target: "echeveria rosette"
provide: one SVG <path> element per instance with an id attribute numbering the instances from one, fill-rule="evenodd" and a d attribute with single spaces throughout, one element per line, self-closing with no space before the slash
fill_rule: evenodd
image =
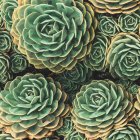
<path id="1" fill-rule="evenodd" d="M 84 134 L 82 134 L 78 132 L 74 129 L 73 128 L 69 134 L 68 132 L 68 134 L 65 138 L 64 136 L 64 140 L 87 140 L 87 139 Z"/>
<path id="2" fill-rule="evenodd" d="M 27 74 L 22 77 L 16 77 L 12 82 L 8 82 L 5 87 L 3 91 L 1 91 L 0 98 L 0 114 L 1 112 L 0 118 L 0 122 L 5 128 L 7 133 L 11 133 L 11 134 L 14 138 L 21 139 L 29 137 L 31 139 L 35 138 L 39 139 L 50 136 L 55 131 L 60 128 L 63 124 L 63 119 L 69 112 L 69 108 L 67 104 L 65 104 L 66 97 L 67 99 L 66 93 L 61 90 L 61 86 L 59 82 L 55 82 L 52 78 L 49 77 L 45 79 L 43 75 L 39 74 Z"/>
<path id="3" fill-rule="evenodd" d="M 71 116 L 67 116 L 69 117 L 64 118 L 63 125 L 60 129 L 57 130 L 57 134 L 60 136 L 64 136 L 65 137 L 71 132 L 73 128 L 73 124 L 71 118 Z"/>
<path id="4" fill-rule="evenodd" d="M 87 55 L 88 55 L 91 49 L 91 45 L 94 38 L 94 31 L 96 27 L 96 21 L 94 15 L 93 6 L 86 2 L 83 2 L 83 0 L 68 0 L 63 1 L 57 0 L 52 0 L 54 1 L 49 1 L 45 4 L 25 4 L 24 6 L 20 6 L 14 11 L 13 18 L 13 24 L 11 32 L 14 38 L 14 42 L 18 44 L 18 47 L 21 52 L 26 55 L 28 60 L 32 64 L 38 69 L 47 68 L 55 73 L 59 73 L 65 70 L 71 70 L 75 66 L 77 62 L 81 60 Z"/>
<path id="5" fill-rule="evenodd" d="M 25 56 L 19 53 L 14 53 L 10 56 L 11 68 L 12 72 L 14 73 L 18 73 L 23 71 L 29 66 L 28 62 L 25 57 Z"/>
<path id="6" fill-rule="evenodd" d="M 119 31 L 119 27 L 116 20 L 113 16 L 99 15 L 98 16 L 98 21 L 99 21 L 98 25 L 98 29 L 103 35 L 107 36 L 112 37 L 118 33 Z"/>
<path id="7" fill-rule="evenodd" d="M 140 1 L 138 0 L 89 0 L 89 2 L 91 2 L 95 7 L 95 11 L 99 13 L 103 13 L 118 14 L 123 13 L 128 14 L 133 12 L 139 9 L 140 7 Z"/>
<path id="8" fill-rule="evenodd" d="M 121 128 L 111 131 L 109 134 L 106 138 L 103 138 L 103 140 L 139 140 L 140 138 L 140 131 L 135 125 L 129 124 Z"/>
<path id="9" fill-rule="evenodd" d="M 133 107 L 132 100 L 132 95 L 131 95 L 120 85 L 118 85 L 108 80 L 93 80 L 90 84 L 82 86 L 82 87 L 79 93 L 77 93 L 75 100 L 74 98 L 72 113 L 73 116 L 72 119 L 74 123 L 76 130 L 84 134 L 85 134 L 86 137 L 90 139 L 94 139 L 101 138 L 107 135 L 112 129 L 116 129 L 124 126 L 131 120 L 135 117 L 135 108 Z"/>
<path id="10" fill-rule="evenodd" d="M 0 52 L 3 53 L 9 52 L 12 46 L 12 38 L 10 34 L 7 30 L 1 29 L 0 30 Z"/>
<path id="11" fill-rule="evenodd" d="M 138 32 L 138 30 L 140 23 L 140 13 L 138 12 L 133 12 L 135 13 L 127 14 L 121 14 L 118 19 L 118 24 L 122 32 Z"/>
<path id="12" fill-rule="evenodd" d="M 125 80 L 131 80 L 133 81 L 139 78 L 140 76 L 140 41 L 140 37 L 137 35 L 133 33 L 127 34 L 129 33 L 118 33 L 120 34 L 116 35 L 114 39 L 113 39 L 111 44 L 109 48 L 108 56 L 107 61 L 109 65 L 109 70 L 113 77 L 115 78 L 119 78 Z"/>
<path id="13" fill-rule="evenodd" d="M 1 84 L 5 84 L 6 82 L 12 78 L 10 71 L 10 59 L 8 55 L 1 53 L 0 54 L 0 82 Z"/>
<path id="14" fill-rule="evenodd" d="M 106 61 L 108 48 L 110 43 L 109 39 L 102 34 L 103 33 L 98 33 L 95 37 L 92 47 L 90 54 L 84 59 L 84 64 L 89 68 L 94 71 L 96 70 L 97 71 L 105 71 L 106 67 Z"/>
<path id="15" fill-rule="evenodd" d="M 14 10 L 18 5 L 18 4 L 17 0 L 2 0 L 1 9 L 1 15 L 3 19 L 5 22 L 5 26 L 8 31 L 10 31 L 12 26 L 12 15 Z"/>
<path id="16" fill-rule="evenodd" d="M 57 77 L 58 81 L 61 83 L 64 90 L 65 91 L 68 93 L 72 94 L 73 92 L 76 93 L 80 88 L 80 86 L 84 84 L 90 80 L 92 75 L 92 71 L 87 67 L 85 66 L 83 62 L 79 63 L 77 63 L 75 67 L 71 70 L 70 71 L 66 71 L 60 75 L 60 73 Z"/>

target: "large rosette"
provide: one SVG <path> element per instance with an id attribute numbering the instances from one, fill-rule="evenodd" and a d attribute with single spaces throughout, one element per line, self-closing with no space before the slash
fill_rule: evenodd
<path id="1" fill-rule="evenodd" d="M 131 120 L 135 117 L 135 110 L 132 103 L 132 96 L 129 94 L 127 92 L 121 85 L 118 85 L 108 80 L 100 80 L 96 81 L 97 80 L 93 81 L 89 84 L 82 87 L 79 93 L 77 94 L 75 99 L 73 103 L 73 107 L 72 111 L 73 117 L 73 121 L 77 130 L 78 131 L 85 134 L 87 138 L 92 139 L 90 140 L 94 139 L 101 138 L 107 135 L 112 129 L 116 129 L 124 126 Z"/>
<path id="2" fill-rule="evenodd" d="M 121 33 L 117 35 L 115 35 L 117 36 L 113 39 L 111 44 L 109 48 L 108 58 L 107 62 L 108 61 L 110 71 L 113 77 L 118 78 L 120 78 L 126 80 L 135 80 L 140 77 L 140 52 L 140 40 L 139 36 L 133 33 L 128 34 L 126 33 Z"/>
<path id="3" fill-rule="evenodd" d="M 63 119 L 68 113 L 69 109 L 67 105 L 65 103 L 66 97 L 66 93 L 61 90 L 61 85 L 57 82 L 56 82 L 52 80 L 54 79 L 50 78 L 45 79 L 43 75 L 39 74 L 26 74 L 26 75 L 22 77 L 18 77 L 11 82 L 6 83 L 5 90 L 1 91 L 0 98 L 0 122 L 3 127 L 5 127 L 5 131 L 10 134 L 16 139 L 22 139 L 28 137 L 32 139 L 35 138 L 39 139 L 42 138 L 50 136 L 53 132 L 61 127 L 63 123 Z"/>
<path id="4" fill-rule="evenodd" d="M 22 53 L 26 55 L 28 60 L 32 64 L 38 69 L 47 68 L 54 72 L 58 73 L 66 70 L 70 70 L 76 65 L 77 61 L 81 60 L 87 55 L 88 55 L 91 49 L 91 45 L 94 38 L 94 33 L 96 22 L 94 15 L 93 7 L 88 3 L 81 0 L 63 0 L 65 1 L 59 0 L 52 0 L 54 1 L 49 1 L 44 4 L 34 4 L 34 2 L 31 4 L 25 4 L 19 7 L 14 11 L 13 18 L 12 34 L 14 38 L 14 42 L 18 44 L 18 48 Z"/>

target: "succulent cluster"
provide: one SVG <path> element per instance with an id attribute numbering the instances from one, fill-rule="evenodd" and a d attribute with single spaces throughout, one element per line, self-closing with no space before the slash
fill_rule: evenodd
<path id="1" fill-rule="evenodd" d="M 127 14 L 123 14 L 115 16 L 109 15 L 99 14 L 98 17 L 98 30 L 104 34 L 104 36 L 113 37 L 117 34 L 121 32 L 125 32 L 129 33 L 130 32 L 134 32 L 138 33 L 140 25 L 140 10 L 137 11 L 133 13 Z"/>
<path id="2" fill-rule="evenodd" d="M 0 0 L 0 140 L 140 140 L 140 0 Z"/>
<path id="3" fill-rule="evenodd" d="M 8 80 L 11 80 L 14 74 L 15 73 L 19 73 L 25 70 L 29 65 L 24 55 L 23 55 L 18 51 L 14 48 L 18 48 L 17 47 L 12 41 L 12 37 L 9 32 L 8 30 L 4 29 L 0 29 L 0 82 L 1 84 L 5 84 Z"/>

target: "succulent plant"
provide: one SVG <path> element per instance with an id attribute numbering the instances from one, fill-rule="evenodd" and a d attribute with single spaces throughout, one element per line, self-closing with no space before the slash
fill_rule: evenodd
<path id="1" fill-rule="evenodd" d="M 138 31 L 138 28 L 140 24 L 140 13 L 138 12 L 133 12 L 135 13 L 127 14 L 121 14 L 118 19 L 118 24 L 122 32 L 134 32 Z"/>
<path id="2" fill-rule="evenodd" d="M 133 12 L 139 9 L 140 7 L 140 1 L 138 0 L 87 0 L 90 2 L 95 6 L 95 11 L 99 13 L 105 13 L 116 14 L 123 13 L 128 14 Z"/>
<path id="3" fill-rule="evenodd" d="M 75 100 L 74 98 L 72 113 L 73 116 L 72 119 L 75 125 L 76 130 L 79 132 L 83 133 L 89 139 L 95 139 L 104 137 L 109 134 L 111 130 L 114 129 L 120 128 L 124 126 L 131 120 L 135 117 L 135 110 L 132 103 L 132 95 L 127 92 L 121 85 L 118 85 L 108 80 L 93 80 L 90 84 L 82 86 L 82 87 L 79 93 L 77 93 Z"/>
<path id="4" fill-rule="evenodd" d="M 24 71 L 28 66 L 28 62 L 25 57 L 25 56 L 19 53 L 14 53 L 10 56 L 11 68 L 12 72 L 14 73 L 18 73 Z"/>
<path id="5" fill-rule="evenodd" d="M 8 55 L 0 53 L 0 84 L 5 84 L 6 82 L 12 78 L 12 76 L 10 72 L 10 68 L 9 57 Z"/>
<path id="6" fill-rule="evenodd" d="M 110 42 L 107 37 L 105 37 L 102 33 L 98 33 L 95 37 L 92 47 L 90 54 L 85 58 L 84 62 L 87 67 L 94 71 L 96 70 L 97 71 L 104 71 L 106 68 L 106 63 L 107 53 Z"/>
<path id="7" fill-rule="evenodd" d="M 68 132 L 68 134 L 65 138 L 64 136 L 64 140 L 87 140 L 84 134 L 82 134 L 78 132 L 74 129 L 73 128 L 69 134 Z"/>
<path id="8" fill-rule="evenodd" d="M 4 21 L 5 21 L 6 28 L 9 32 L 11 30 L 12 24 L 12 15 L 14 10 L 18 5 L 17 0 L 2 0 L 1 11 L 1 15 Z"/>
<path id="9" fill-rule="evenodd" d="M 28 60 L 32 64 L 38 69 L 47 68 L 55 73 L 59 73 L 65 70 L 71 70 L 75 66 L 78 61 L 82 59 L 87 55 L 88 55 L 91 49 L 91 45 L 94 38 L 94 31 L 96 27 L 96 20 L 94 16 L 93 6 L 86 2 L 83 2 L 83 0 L 68 0 L 63 1 L 57 0 L 52 0 L 54 1 L 49 1 L 45 4 L 26 4 L 17 8 L 14 12 L 13 17 L 13 24 L 11 32 L 14 38 L 14 42 L 18 45 L 19 50 L 24 54 L 26 54 Z"/>
<path id="10" fill-rule="evenodd" d="M 64 136 L 65 137 L 71 132 L 73 128 L 73 124 L 71 118 L 71 116 L 67 116 L 69 117 L 64 118 L 63 125 L 60 129 L 57 130 L 57 134 L 60 136 Z"/>
<path id="11" fill-rule="evenodd" d="M 12 44 L 12 39 L 10 34 L 7 30 L 1 29 L 0 30 L 0 53 L 4 53 L 9 52 L 10 48 L 11 50 Z"/>
<path id="12" fill-rule="evenodd" d="M 63 123 L 63 119 L 69 112 L 69 108 L 67 104 L 65 104 L 65 101 L 67 97 L 65 92 L 62 91 L 59 82 L 55 82 L 51 77 L 45 78 L 43 75 L 39 74 L 25 74 L 27 75 L 17 77 L 12 81 L 7 83 L 5 87 L 1 92 L 0 97 L 0 122 L 3 127 L 5 127 L 6 132 L 11 134 L 15 139 L 21 139 L 29 137 L 27 138 L 34 139 L 32 138 L 40 139 L 45 137 L 49 137 L 52 133 L 61 127 Z"/>
<path id="13" fill-rule="evenodd" d="M 98 16 L 98 21 L 99 21 L 98 25 L 98 29 L 103 35 L 107 36 L 112 37 L 118 33 L 119 32 L 119 28 L 118 24 L 116 20 L 113 16 L 99 15 Z"/>
<path id="14" fill-rule="evenodd" d="M 68 93 L 72 93 L 71 94 L 74 92 L 75 94 L 80 88 L 80 86 L 84 84 L 90 80 L 92 75 L 92 71 L 90 69 L 85 66 L 83 62 L 79 63 L 77 63 L 75 67 L 71 70 L 70 71 L 66 71 L 63 73 L 58 75 L 57 78 L 60 83 L 61 83 L 64 90 L 65 91 Z"/>
<path id="15" fill-rule="evenodd" d="M 130 124 L 127 125 L 124 127 L 114 130 L 111 132 L 110 133 L 107 137 L 102 140 L 139 140 L 140 138 L 140 130 L 134 125 L 130 125 L 132 124 L 128 125 Z"/>
<path id="16" fill-rule="evenodd" d="M 120 33 L 113 39 L 111 44 L 109 48 L 108 56 L 107 60 L 109 65 L 109 70 L 113 77 L 115 78 L 119 78 L 125 80 L 136 80 L 140 75 L 140 52 L 139 54 L 140 48 L 140 37 L 137 35 L 133 33 L 127 34 L 129 33 Z"/>

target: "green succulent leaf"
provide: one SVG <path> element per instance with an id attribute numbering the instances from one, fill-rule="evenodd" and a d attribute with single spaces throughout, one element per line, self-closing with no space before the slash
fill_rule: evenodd
<path id="1" fill-rule="evenodd" d="M 5 84 L 6 82 L 12 78 L 12 76 L 10 70 L 10 61 L 9 63 L 10 59 L 9 56 L 5 54 L 0 53 L 0 82 L 1 84 Z"/>
<path id="2" fill-rule="evenodd" d="M 86 137 L 82 134 L 78 132 L 74 129 L 72 129 L 67 135 L 64 139 L 67 140 L 87 140 Z"/>

